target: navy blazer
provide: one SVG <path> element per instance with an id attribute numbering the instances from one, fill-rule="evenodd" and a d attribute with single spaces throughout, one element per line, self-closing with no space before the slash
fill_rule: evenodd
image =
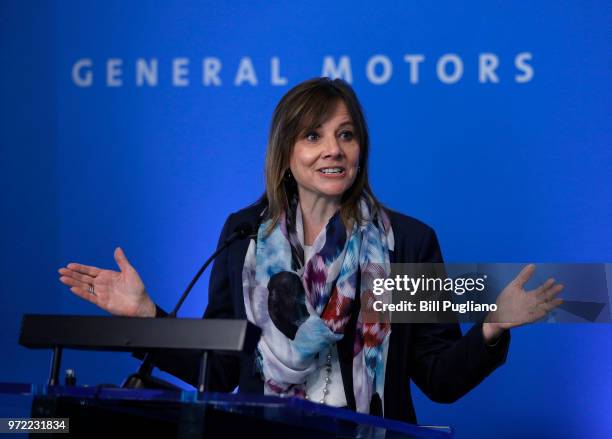
<path id="1" fill-rule="evenodd" d="M 433 401 L 447 403 L 457 400 L 478 384 L 496 368 L 505 362 L 510 340 L 509 330 L 505 332 L 495 346 L 487 346 L 482 335 L 482 323 L 476 324 L 463 336 L 458 324 L 420 324 L 392 323 L 385 376 L 384 417 L 412 423 L 417 422 L 411 397 L 410 378 Z M 208 304 L 203 318 L 229 318 L 246 319 L 242 285 L 242 271 L 249 241 L 245 239 L 234 243 L 219 255 L 213 266 L 210 278 Z M 425 262 L 439 263 L 443 261 L 436 235 L 432 228 L 415 219 L 387 209 L 395 237 L 395 249 L 390 254 L 390 262 L 414 263 Z M 240 392 L 263 394 L 263 382 L 254 368 L 254 357 L 240 357 L 218 354 L 211 357 L 210 391 L 231 392 L 238 386 Z M 156 357 L 156 366 L 193 385 L 197 384 L 199 356 L 181 353 L 163 353 Z M 358 313 L 353 312 L 353 317 L 342 340 L 337 344 L 341 371 L 348 407 L 355 410 L 352 374 L 352 357 L 355 322 Z M 257 203 L 228 216 L 222 231 L 219 242 L 223 241 L 239 225 L 245 222 L 255 225 L 259 223 L 265 204 Z M 371 414 L 382 415 L 381 401 L 374 399 L 371 406 Z M 165 312 L 158 308 L 157 316 L 165 316 Z"/>

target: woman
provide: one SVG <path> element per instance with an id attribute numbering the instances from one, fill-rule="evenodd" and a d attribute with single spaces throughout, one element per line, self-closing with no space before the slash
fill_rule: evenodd
<path id="1" fill-rule="evenodd" d="M 217 391 L 231 391 L 239 384 L 240 391 L 301 397 L 336 406 L 347 406 L 358 411 L 415 423 L 416 417 L 410 395 L 410 378 L 434 401 L 451 402 L 461 397 L 505 361 L 509 343 L 509 328 L 537 320 L 562 302 L 555 297 L 563 287 L 550 280 L 529 294 L 522 288 L 535 269 L 529 264 L 499 295 L 498 306 L 513 311 L 513 323 L 478 323 L 463 337 L 457 324 L 402 324 L 368 323 L 360 313 L 360 301 L 369 291 L 365 280 L 390 274 L 390 263 L 443 262 L 435 231 L 417 220 L 382 207 L 371 190 L 368 179 L 369 137 L 361 107 L 351 87 L 340 79 L 316 78 L 297 85 L 282 98 L 273 115 L 265 166 L 266 192 L 259 202 L 229 216 L 220 237 L 220 243 L 241 223 L 255 224 L 258 232 L 252 239 L 235 242 L 217 258 L 212 270 L 209 289 L 209 301 L 204 318 L 247 318 L 263 330 L 254 358 L 213 356 L 210 388 Z M 147 294 L 143 283 L 120 248 L 114 252 L 120 273 L 74 263 L 60 270 L 60 281 L 71 287 L 72 292 L 114 314 L 151 317 L 164 315 Z M 193 384 L 197 380 L 197 356 L 169 354 L 158 357 L 157 366 Z"/>

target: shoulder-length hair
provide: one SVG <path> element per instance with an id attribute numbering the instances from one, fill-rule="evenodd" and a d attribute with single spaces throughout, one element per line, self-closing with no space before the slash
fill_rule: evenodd
<path id="1" fill-rule="evenodd" d="M 285 94 L 277 105 L 273 114 L 268 141 L 265 165 L 265 181 L 266 191 L 264 197 L 268 204 L 266 219 L 271 219 L 268 232 L 276 225 L 282 213 L 297 203 L 297 186 L 289 171 L 290 158 L 295 144 L 300 136 L 324 123 L 332 114 L 339 101 L 346 105 L 354 127 L 354 135 L 360 147 L 359 167 L 354 183 L 341 197 L 340 215 L 348 229 L 353 222 L 361 223 L 363 219 L 359 207 L 359 200 L 363 195 L 373 209 L 381 207 L 371 189 L 368 178 L 369 137 L 366 122 L 362 108 L 354 91 L 348 83 L 340 79 L 322 77 L 308 80 L 296 85 Z"/>

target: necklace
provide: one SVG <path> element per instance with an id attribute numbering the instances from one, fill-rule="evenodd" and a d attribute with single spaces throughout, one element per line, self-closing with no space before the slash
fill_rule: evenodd
<path id="1" fill-rule="evenodd" d="M 322 395 L 319 401 L 320 404 L 325 404 L 325 400 L 329 392 L 329 385 L 331 381 L 332 363 L 332 349 L 334 345 L 331 345 L 328 351 L 326 359 L 325 368 L 325 372 L 326 374 L 324 380 L 324 386 L 322 390 Z M 306 392 L 305 397 L 306 400 L 310 400 L 310 396 Z"/>

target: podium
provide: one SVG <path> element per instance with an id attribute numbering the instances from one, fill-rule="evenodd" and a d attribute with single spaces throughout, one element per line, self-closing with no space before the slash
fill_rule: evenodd
<path id="1" fill-rule="evenodd" d="M 244 437 L 283 438 L 452 438 L 452 428 L 446 427 L 418 426 L 359 413 L 346 409 L 331 407 L 296 398 L 285 398 L 248 394 L 231 394 L 165 389 L 132 389 L 109 386 L 62 386 L 57 383 L 62 349 L 124 351 L 168 349 L 199 351 L 205 364 L 207 352 L 242 353 L 253 352 L 260 330 L 245 320 L 221 320 L 68 316 L 26 315 L 23 319 L 19 343 L 30 348 L 53 349 L 53 357 L 49 381 L 45 384 L 0 383 L 0 406 L 22 406 L 22 412 L 11 416 L 39 418 L 65 418 L 69 420 L 70 433 L 77 437 L 127 435 L 191 438 Z M 206 382 L 206 365 L 201 368 L 201 383 Z M 63 437 L 63 433 L 44 433 L 53 437 Z"/>
<path id="2" fill-rule="evenodd" d="M 13 406 L 32 407 L 29 413 L 11 414 L 15 416 L 38 418 L 68 418 L 70 434 L 80 437 L 102 436 L 109 437 L 132 435 L 143 437 L 214 438 L 252 437 L 293 439 L 310 438 L 384 438 L 388 439 L 413 438 L 452 438 L 452 429 L 448 427 L 432 427 L 418 426 L 357 413 L 350 410 L 331 407 L 299 399 L 240 394 L 203 393 L 195 391 L 143 390 L 88 386 L 53 386 L 28 384 L 0 383 L 0 404 L 10 398 Z M 62 433 L 48 433 L 48 437 L 67 437 Z M 20 399 L 22 403 L 16 404 L 15 399 Z"/>

